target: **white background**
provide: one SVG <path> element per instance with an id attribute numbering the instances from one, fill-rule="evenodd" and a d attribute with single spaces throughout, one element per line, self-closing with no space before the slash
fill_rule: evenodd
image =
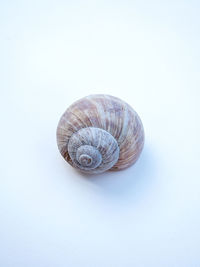
<path id="1" fill-rule="evenodd" d="M 199 122 L 200 108 L 200 1 L 187 0 L 151 1 L 110 1 L 68 1 L 26 0 L 0 1 L 0 119 L 1 123 L 0 162 L 0 267 L 7 267 L 138 267 L 200 267 L 200 126 Z M 139 113 L 144 125 L 146 136 L 146 142 L 142 155 L 136 164 L 130 168 L 121 172 L 110 172 L 97 176 L 87 178 L 76 171 L 63 160 L 57 149 L 55 134 L 58 120 L 67 107 L 76 100 L 84 96 L 96 93 L 104 93 L 114 95 L 128 102 Z"/>

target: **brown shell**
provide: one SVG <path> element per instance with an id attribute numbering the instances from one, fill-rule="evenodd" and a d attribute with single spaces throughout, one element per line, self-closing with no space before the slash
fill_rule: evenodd
<path id="1" fill-rule="evenodd" d="M 144 143 L 144 132 L 142 123 L 136 112 L 125 102 L 115 97 L 108 95 L 90 95 L 79 100 L 72 104 L 61 117 L 57 129 L 57 139 L 58 147 L 60 152 L 67 162 L 73 166 L 73 162 L 68 152 L 68 144 L 71 136 L 82 128 L 93 127 L 103 129 L 112 135 L 118 143 L 119 149 L 119 157 L 117 163 L 109 170 L 121 170 L 128 167 L 136 162 L 142 150 Z"/>

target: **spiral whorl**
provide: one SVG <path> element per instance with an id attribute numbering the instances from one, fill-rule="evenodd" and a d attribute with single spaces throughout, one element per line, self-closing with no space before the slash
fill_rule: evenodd
<path id="1" fill-rule="evenodd" d="M 136 162 L 143 148 L 144 142 L 144 132 L 142 123 L 137 113 L 125 102 L 113 96 L 105 95 L 90 95 L 75 102 L 64 112 L 58 124 L 57 131 L 57 142 L 60 153 L 67 162 L 74 167 L 86 173 L 99 173 L 108 170 L 121 170 L 130 166 Z"/>
<path id="2" fill-rule="evenodd" d="M 80 129 L 80 130 L 73 134 L 70 139 L 68 145 L 68 152 L 74 166 L 82 171 L 86 173 L 99 173 L 105 171 L 109 169 L 117 162 L 119 155 L 119 148 L 117 142 L 111 134 L 102 129 L 98 128 L 90 127 Z"/>
<path id="3" fill-rule="evenodd" d="M 100 164 L 102 161 L 102 157 L 98 149 L 93 146 L 89 145 L 82 145 L 77 149 L 76 154 L 76 159 L 79 163 L 80 165 L 84 167 L 95 168 L 100 165 Z M 70 144 L 71 146 L 71 141 Z"/>

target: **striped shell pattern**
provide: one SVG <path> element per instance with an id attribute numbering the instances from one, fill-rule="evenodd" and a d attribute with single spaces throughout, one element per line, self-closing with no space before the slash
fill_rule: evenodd
<path id="1" fill-rule="evenodd" d="M 90 174 L 99 173 L 109 170 L 113 170 L 115 171 L 124 169 L 135 163 L 141 153 L 144 143 L 144 132 L 142 123 L 136 112 L 125 102 L 115 97 L 108 95 L 90 95 L 79 100 L 70 106 L 62 116 L 57 127 L 57 142 L 59 150 L 64 159 L 71 165 L 82 172 Z"/>

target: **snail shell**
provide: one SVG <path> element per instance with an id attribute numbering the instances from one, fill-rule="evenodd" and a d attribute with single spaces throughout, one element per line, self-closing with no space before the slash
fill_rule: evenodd
<path id="1" fill-rule="evenodd" d="M 90 95 L 79 100 L 70 106 L 62 116 L 58 124 L 57 131 L 57 142 L 59 150 L 61 154 L 67 162 L 80 171 L 91 174 L 103 172 L 109 170 L 121 170 L 128 167 L 136 162 L 142 150 L 144 143 L 144 132 L 142 123 L 136 112 L 125 102 L 115 97 L 107 95 Z"/>

